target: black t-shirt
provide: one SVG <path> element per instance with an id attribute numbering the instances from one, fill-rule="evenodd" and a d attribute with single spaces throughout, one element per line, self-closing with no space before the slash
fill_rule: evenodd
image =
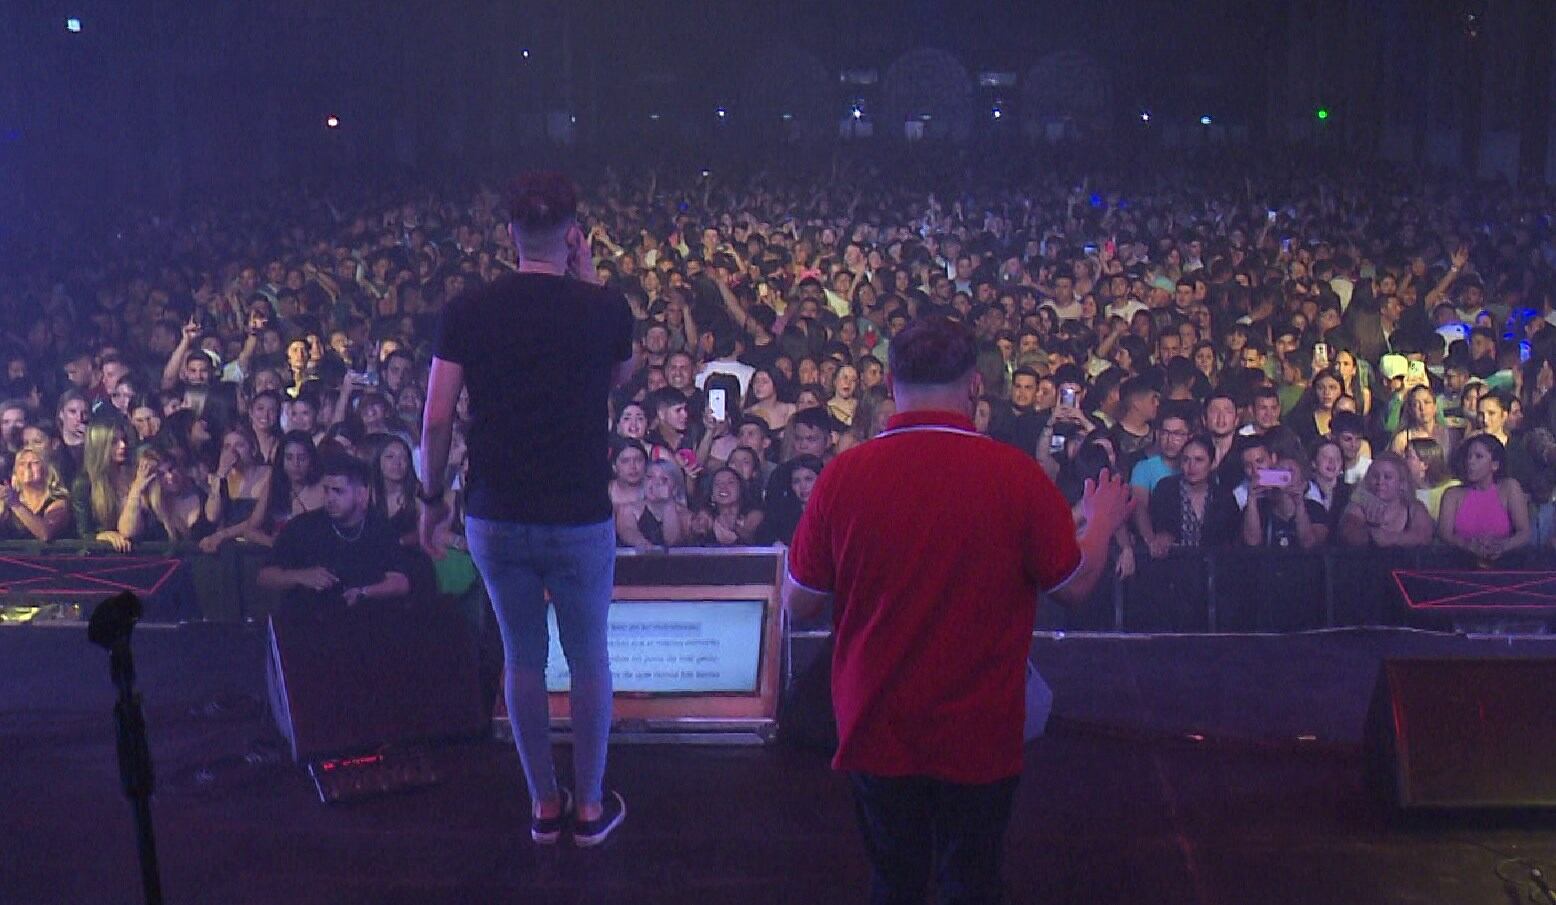
<path id="1" fill-rule="evenodd" d="M 326 606 L 343 604 L 343 590 L 377 584 L 391 571 L 410 576 L 405 556 L 385 519 L 370 512 L 359 531 L 335 528 L 326 510 L 319 509 L 296 516 L 288 521 L 278 536 L 265 565 L 295 570 L 322 566 L 329 569 L 341 582 L 329 591 L 318 592 L 303 588 L 295 588 L 287 592 L 287 604 L 304 606 Z"/>
<path id="2" fill-rule="evenodd" d="M 994 439 L 1014 446 L 1033 458 L 1037 457 L 1037 446 L 1043 430 L 1049 419 L 1049 413 L 1030 410 L 1026 410 L 1018 413 L 1010 405 L 996 404 L 990 431 L 990 436 Z"/>
<path id="3" fill-rule="evenodd" d="M 631 356 L 633 317 L 622 292 L 555 275 L 523 273 L 506 276 L 448 303 L 435 350 L 436 357 L 461 365 L 470 395 L 468 514 L 484 519 L 543 524 L 591 524 L 610 518 L 607 405 L 612 367 Z"/>
<path id="4" fill-rule="evenodd" d="M 1258 501 L 1260 519 L 1264 532 L 1263 545 L 1267 547 L 1289 549 L 1300 549 L 1300 538 L 1295 513 L 1289 518 L 1282 518 L 1275 512 L 1275 503 L 1273 499 L 1266 498 Z M 1310 522 L 1315 525 L 1328 525 L 1329 513 L 1318 501 L 1305 498 L 1300 502 L 1306 509 Z"/>

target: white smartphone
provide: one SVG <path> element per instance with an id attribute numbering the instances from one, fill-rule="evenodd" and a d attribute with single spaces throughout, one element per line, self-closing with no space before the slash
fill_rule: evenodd
<path id="1" fill-rule="evenodd" d="M 1314 344 L 1313 363 L 1315 370 L 1326 370 L 1330 365 L 1330 351 L 1327 343 L 1322 342 Z"/>
<path id="2" fill-rule="evenodd" d="M 727 421 L 727 390 L 720 388 L 713 388 L 708 390 L 708 406 L 715 421 Z"/>

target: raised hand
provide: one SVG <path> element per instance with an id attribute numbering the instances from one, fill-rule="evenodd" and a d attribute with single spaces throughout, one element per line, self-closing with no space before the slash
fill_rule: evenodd
<path id="1" fill-rule="evenodd" d="M 1121 478 L 1104 468 L 1095 481 L 1086 480 L 1082 501 L 1082 511 L 1089 530 L 1097 530 L 1109 534 L 1114 533 L 1130 515 L 1134 505 L 1134 498 L 1130 489 Z"/>

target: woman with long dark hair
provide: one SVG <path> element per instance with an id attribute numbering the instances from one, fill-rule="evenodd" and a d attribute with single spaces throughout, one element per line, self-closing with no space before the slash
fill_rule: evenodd
<path id="1" fill-rule="evenodd" d="M 1162 479 L 1150 495 L 1149 512 L 1152 535 L 1145 540 L 1153 558 L 1164 558 L 1172 547 L 1219 547 L 1234 543 L 1239 536 L 1240 512 L 1232 492 L 1214 479 L 1215 444 L 1209 436 L 1201 435 L 1190 438 L 1185 444 L 1179 458 L 1179 473 Z"/>
<path id="2" fill-rule="evenodd" d="M 250 427 L 254 434 L 257 446 L 255 453 L 256 462 L 267 465 L 274 465 L 277 459 L 282 435 L 280 427 L 280 416 L 282 405 L 282 398 L 279 393 L 272 391 L 265 391 L 256 395 L 248 404 L 247 414 Z"/>
<path id="3" fill-rule="evenodd" d="M 694 517 L 692 524 L 693 531 L 703 545 L 720 546 L 748 545 L 753 543 L 765 515 L 750 495 L 747 484 L 736 470 L 727 466 L 715 471 L 710 479 L 709 500 Z"/>
<path id="4" fill-rule="evenodd" d="M 752 374 L 743 408 L 744 413 L 760 416 L 766 422 L 772 431 L 782 431 L 795 411 L 795 405 L 780 400 L 778 383 L 769 370 L 759 369 Z"/>
<path id="5" fill-rule="evenodd" d="M 304 431 L 289 431 L 281 438 L 277 463 L 272 469 L 268 509 L 271 528 L 276 534 L 293 517 L 321 508 L 324 504 L 325 493 L 322 483 L 322 460 L 310 434 Z"/>
<path id="6" fill-rule="evenodd" d="M 1484 561 L 1494 561 L 1527 546 L 1532 536 L 1527 498 L 1517 481 L 1505 476 L 1506 452 L 1502 442 L 1487 434 L 1478 434 L 1464 441 L 1454 455 L 1455 471 L 1463 484 L 1446 489 L 1442 498 L 1438 535 L 1443 542 L 1468 552 Z"/>
<path id="7" fill-rule="evenodd" d="M 1319 372 L 1313 377 L 1308 389 L 1283 421 L 1297 433 L 1306 445 L 1330 434 L 1330 421 L 1337 403 L 1344 395 L 1344 383 L 1332 369 Z"/>
<path id="8" fill-rule="evenodd" d="M 410 546 L 418 542 L 417 533 L 419 525 L 421 484 L 415 472 L 410 445 L 396 433 L 376 437 L 380 442 L 372 459 L 374 484 L 372 505 L 377 513 L 388 521 L 392 531 L 404 545 Z"/>

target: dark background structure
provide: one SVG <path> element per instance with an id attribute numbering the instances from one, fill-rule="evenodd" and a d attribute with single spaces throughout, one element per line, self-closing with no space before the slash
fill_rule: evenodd
<path id="1" fill-rule="evenodd" d="M 903 0 L 645 3 L 475 0 L 435 4 L 357 0 L 139 0 L 10 0 L 0 24 L 0 199 L 6 205 L 107 189 L 167 197 L 218 186 L 391 170 L 424 171 L 505 163 L 529 149 L 569 143 L 585 147 L 730 146 L 836 138 L 859 103 L 875 142 L 904 139 L 904 120 L 920 120 L 926 139 L 1040 141 L 1108 136 L 1129 142 L 1310 142 L 1488 177 L 1544 179 L 1555 170 L 1550 159 L 1553 10 L 1549 0 L 1315 0 L 1245 3 L 1232 0 Z M 985 72 L 1014 80 L 1002 85 L 981 85 Z"/>

